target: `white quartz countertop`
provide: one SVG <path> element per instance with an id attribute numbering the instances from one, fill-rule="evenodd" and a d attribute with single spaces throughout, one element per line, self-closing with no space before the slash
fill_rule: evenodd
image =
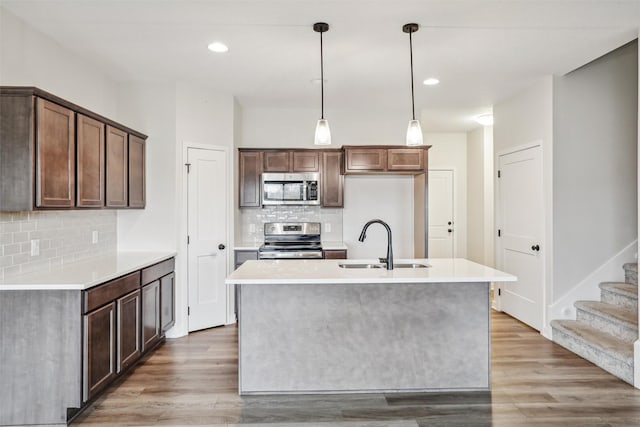
<path id="1" fill-rule="evenodd" d="M 176 252 L 119 252 L 89 259 L 66 264 L 50 271 L 26 274 L 0 281 L 0 291 L 5 290 L 84 290 L 105 282 L 176 256 Z"/>
<path id="2" fill-rule="evenodd" d="M 516 276 L 461 258 L 453 259 L 402 259 L 394 260 L 394 264 L 407 263 L 415 263 L 428 264 L 429 268 L 396 268 L 390 271 L 383 268 L 341 268 L 338 264 L 361 264 L 378 263 L 378 260 L 272 260 L 248 261 L 228 276 L 226 280 L 226 284 L 326 284 L 349 283 L 424 283 L 447 282 L 508 282 L 517 280 Z"/>

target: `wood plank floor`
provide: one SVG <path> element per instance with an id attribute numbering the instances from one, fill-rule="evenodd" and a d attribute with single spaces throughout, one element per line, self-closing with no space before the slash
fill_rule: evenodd
<path id="1" fill-rule="evenodd" d="M 206 425 L 217 426 L 351 427 L 470 426 L 640 426 L 640 391 L 540 336 L 537 332 L 506 315 L 494 312 L 492 316 L 492 391 L 466 393 L 275 396 L 240 397 L 237 393 L 237 330 L 235 326 L 221 327 L 195 333 L 183 338 L 168 341 L 130 375 L 100 398 L 74 422 L 74 426 Z"/>

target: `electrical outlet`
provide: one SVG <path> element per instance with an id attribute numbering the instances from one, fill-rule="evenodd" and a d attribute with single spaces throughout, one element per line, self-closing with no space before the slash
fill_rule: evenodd
<path id="1" fill-rule="evenodd" d="M 92 233 L 92 244 L 94 244 L 98 243 L 98 231 L 96 230 L 95 229 Z"/>
<path id="2" fill-rule="evenodd" d="M 324 226 L 324 231 L 328 233 L 331 232 L 331 223 L 325 223 Z"/>
<path id="3" fill-rule="evenodd" d="M 31 240 L 31 256 L 39 256 L 39 253 L 40 243 L 39 239 L 33 239 L 35 240 Z"/>
<path id="4" fill-rule="evenodd" d="M 250 225 L 249 223 L 249 232 L 254 233 L 256 230 L 255 224 L 251 223 Z"/>

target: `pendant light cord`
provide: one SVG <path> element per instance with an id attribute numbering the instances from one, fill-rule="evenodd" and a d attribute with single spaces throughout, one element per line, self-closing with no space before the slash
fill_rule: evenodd
<path id="1" fill-rule="evenodd" d="M 414 85 L 413 64 L 412 43 L 412 32 L 414 31 L 409 31 L 410 45 L 410 56 L 411 78 L 411 85 L 412 107 L 412 119 L 415 120 L 415 112 L 414 91 Z"/>
<path id="2" fill-rule="evenodd" d="M 321 119 L 324 120 L 324 92 L 323 85 L 324 87 L 323 66 L 323 43 L 322 32 L 320 32 L 320 40 L 321 62 Z"/>

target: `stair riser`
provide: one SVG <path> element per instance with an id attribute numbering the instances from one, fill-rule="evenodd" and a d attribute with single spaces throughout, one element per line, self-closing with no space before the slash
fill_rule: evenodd
<path id="1" fill-rule="evenodd" d="M 633 366 L 630 364 L 612 357 L 602 351 L 595 349 L 579 338 L 566 334 L 553 328 L 553 341 L 591 362 L 617 377 L 630 384 L 633 385 Z"/>
<path id="2" fill-rule="evenodd" d="M 585 311 L 577 309 L 576 320 L 580 321 L 602 331 L 629 342 L 633 342 L 638 339 L 638 331 L 637 326 L 633 328 L 627 325 L 623 325 L 611 319 L 601 317 Z"/>
<path id="3" fill-rule="evenodd" d="M 633 310 L 638 310 L 638 302 L 637 298 L 628 297 L 628 296 L 620 294 L 603 289 L 601 292 L 601 301 L 610 304 L 622 307 Z"/>
<path id="4" fill-rule="evenodd" d="M 628 283 L 636 284 L 637 286 L 638 282 L 637 271 L 629 270 L 625 269 L 625 282 Z"/>

